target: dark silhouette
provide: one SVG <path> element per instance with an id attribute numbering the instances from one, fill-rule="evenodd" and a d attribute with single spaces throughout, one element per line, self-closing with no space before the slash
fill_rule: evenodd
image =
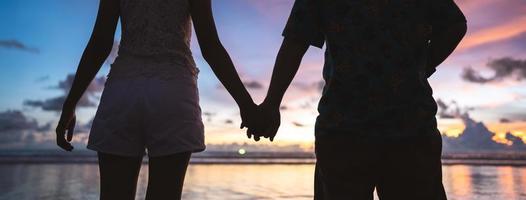
<path id="1" fill-rule="evenodd" d="M 118 56 L 112 65 L 90 133 L 88 148 L 98 152 L 101 181 L 101 199 L 134 199 L 138 175 L 143 155 L 147 148 L 149 159 L 149 180 L 146 199 L 180 199 L 184 177 L 191 153 L 204 150 L 204 134 L 196 82 L 198 72 L 190 52 L 191 20 L 192 20 L 203 56 L 221 82 L 239 105 L 244 124 L 249 125 L 254 117 L 246 118 L 256 114 L 256 107 L 241 81 L 229 56 L 219 40 L 212 13 L 211 0 L 139 0 L 135 1 L 121 0 L 101 0 L 98 14 L 91 38 L 85 50 L 79 65 L 70 91 L 63 105 L 61 117 L 56 129 L 58 146 L 68 151 L 72 151 L 73 147 L 70 143 L 73 138 L 76 118 L 75 108 L 89 84 L 94 78 L 112 49 L 117 23 L 120 17 L 122 24 L 122 38 Z"/>
<path id="2" fill-rule="evenodd" d="M 135 199 L 136 187 L 141 164 L 142 164 L 142 156 L 138 157 L 120 156 L 102 153 L 97 154 L 99 158 L 101 181 L 101 199 Z M 148 184 L 147 188 L 146 199 L 180 199 L 184 181 L 186 170 L 191 154 L 187 152 L 158 157 L 149 157 L 149 164 Z"/>
<path id="3" fill-rule="evenodd" d="M 442 185 L 441 164 L 441 139 L 436 122 L 437 107 L 427 78 L 435 72 L 436 67 L 452 53 L 466 32 L 466 19 L 453 0 L 435 0 L 431 1 L 405 0 L 296 0 L 290 17 L 283 33 L 284 39 L 277 57 L 268 94 L 259 108 L 258 120 L 250 125 L 246 134 L 274 138 L 280 123 L 279 108 L 284 94 L 300 66 L 302 58 L 310 45 L 321 48 L 326 42 L 325 65 L 323 71 L 325 85 L 318 109 L 319 113 L 315 126 L 316 144 L 315 148 L 317 160 L 315 178 L 315 199 L 339 200 L 344 199 L 373 199 L 373 189 L 377 189 L 380 199 L 428 200 L 442 200 L 447 198 Z"/>

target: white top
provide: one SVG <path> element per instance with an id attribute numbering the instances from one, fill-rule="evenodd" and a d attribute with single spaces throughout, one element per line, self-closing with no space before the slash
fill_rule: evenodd
<path id="1" fill-rule="evenodd" d="M 183 67 L 189 69 L 193 75 L 197 75 L 198 71 L 195 65 L 190 48 L 191 32 L 191 18 L 189 8 L 189 0 L 121 0 L 120 8 L 122 29 L 122 36 L 119 51 L 119 55 L 112 67 L 113 72 L 109 73 L 114 76 L 133 75 L 151 76 L 162 75 L 164 76 L 181 71 L 174 71 L 170 68 L 177 67 Z M 126 58 L 139 59 L 151 63 L 150 65 L 123 66 L 118 64 L 120 59 L 128 59 Z"/>

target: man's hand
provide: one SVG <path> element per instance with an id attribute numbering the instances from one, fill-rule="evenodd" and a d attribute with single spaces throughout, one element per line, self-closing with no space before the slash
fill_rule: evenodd
<path id="1" fill-rule="evenodd" d="M 56 142 L 58 146 L 67 151 L 72 151 L 74 147 L 69 143 L 72 141 L 76 119 L 75 110 L 75 106 L 71 106 L 65 105 L 63 108 L 61 116 L 58 124 L 56 128 Z"/>
<path id="2" fill-rule="evenodd" d="M 273 141 L 279 129 L 281 121 L 281 117 L 279 108 L 279 104 L 278 106 L 269 105 L 271 104 L 264 102 L 260 105 L 260 111 L 264 117 L 265 119 L 266 125 L 267 125 L 263 132 L 265 137 L 270 139 L 270 141 Z"/>
<path id="3" fill-rule="evenodd" d="M 255 125 L 250 125 L 247 134 L 255 136 L 255 140 L 258 141 L 262 137 L 269 138 L 272 142 L 280 126 L 280 114 L 279 107 L 282 101 L 285 92 L 298 70 L 302 59 L 310 44 L 302 41 L 303 40 L 292 39 L 285 37 L 279 51 L 272 75 L 270 86 L 265 99 L 259 107 L 259 114 L 254 118 L 256 123 Z"/>

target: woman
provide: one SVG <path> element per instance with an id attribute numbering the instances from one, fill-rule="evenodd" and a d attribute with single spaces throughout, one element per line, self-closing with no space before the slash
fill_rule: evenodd
<path id="1" fill-rule="evenodd" d="M 98 152 L 101 183 L 101 199 L 134 199 L 137 181 L 142 159 L 146 148 L 149 158 L 149 176 L 146 199 L 180 199 L 186 170 L 191 153 L 205 150 L 203 128 L 196 81 L 198 72 L 190 51 L 191 24 L 193 23 L 203 56 L 221 82 L 233 97 L 240 108 L 243 121 L 248 125 L 247 116 L 255 113 L 256 107 L 242 83 L 228 54 L 219 40 L 211 10 L 211 0 L 100 0 L 99 11 L 91 38 L 80 61 L 72 87 L 64 104 L 61 117 L 56 129 L 58 146 L 68 151 L 73 149 L 70 143 L 72 139 L 75 123 L 75 106 L 111 51 L 117 24 L 120 17 L 122 25 L 122 38 L 118 56 L 112 65 L 91 130 L 87 148 Z"/>

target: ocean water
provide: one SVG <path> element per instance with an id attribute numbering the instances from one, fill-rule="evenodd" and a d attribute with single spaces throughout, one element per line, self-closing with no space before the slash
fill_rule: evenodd
<path id="1" fill-rule="evenodd" d="M 222 200 L 227 199 L 231 200 L 278 199 L 312 199 L 314 165 L 310 164 L 295 165 L 219 164 L 192 164 L 189 168 L 185 182 L 183 199 L 194 200 Z M 98 199 L 98 166 L 94 164 L 0 164 L 0 199 L 33 200 L 37 199 L 42 200 Z M 526 200 L 526 167 L 449 165 L 443 167 L 444 175 L 444 184 L 450 200 Z M 148 169 L 147 165 L 143 165 L 140 175 L 136 199 L 143 199 L 146 187 Z"/>

